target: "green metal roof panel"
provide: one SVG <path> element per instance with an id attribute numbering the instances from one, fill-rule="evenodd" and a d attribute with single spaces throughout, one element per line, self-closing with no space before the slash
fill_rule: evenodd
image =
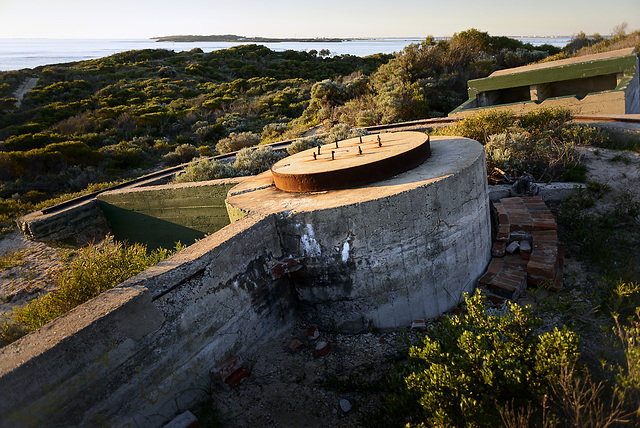
<path id="1" fill-rule="evenodd" d="M 486 78 L 470 80 L 467 85 L 476 91 L 481 92 L 546 83 L 620 73 L 631 76 L 635 73 L 636 55 L 633 49 L 624 49 L 633 52 L 629 54 L 599 58 L 597 54 L 588 56 L 582 61 L 556 61 L 557 65 L 552 66 L 553 63 L 540 64 L 540 67 L 528 66 L 499 71 Z"/>

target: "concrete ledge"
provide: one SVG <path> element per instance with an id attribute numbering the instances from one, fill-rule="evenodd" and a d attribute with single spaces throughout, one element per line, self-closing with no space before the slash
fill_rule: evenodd
<path id="1" fill-rule="evenodd" d="M 44 214 L 40 211 L 28 214 L 16 220 L 19 229 L 29 239 L 45 242 L 52 242 L 72 239 L 80 245 L 87 243 L 94 239 L 101 240 L 110 230 L 109 224 L 99 207 L 96 200 L 88 200 L 49 214 Z"/>
<path id="2" fill-rule="evenodd" d="M 584 189 L 587 187 L 583 183 L 565 182 L 558 182 L 554 183 L 535 183 L 538 187 L 538 194 L 544 201 L 559 202 L 574 194 L 580 189 Z M 503 198 L 513 197 L 518 196 L 509 183 L 504 185 L 489 185 L 489 197 L 492 202 L 496 202 Z"/>

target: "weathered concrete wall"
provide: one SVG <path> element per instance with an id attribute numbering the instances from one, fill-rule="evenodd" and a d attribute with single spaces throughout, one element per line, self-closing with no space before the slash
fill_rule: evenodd
<path id="1" fill-rule="evenodd" d="M 640 114 L 640 61 L 636 55 L 636 62 L 635 73 L 630 81 L 627 86 L 625 92 L 625 99 L 626 103 L 625 107 L 626 113 L 631 114 Z"/>
<path id="2" fill-rule="evenodd" d="M 225 199 L 228 191 L 244 178 L 236 178 L 199 182 L 123 189 L 102 193 L 97 198 L 101 208 L 110 224 L 112 232 L 117 239 L 146 244 L 150 248 L 173 248 L 177 241 L 189 245 L 207 234 L 213 233 L 230 223 L 225 204 Z"/>
<path id="3" fill-rule="evenodd" d="M 472 290 L 478 277 L 482 274 L 490 258 L 490 226 L 485 164 L 482 146 L 471 139 L 436 137 L 431 139 L 432 155 L 422 166 L 392 178 L 355 189 L 307 194 L 286 193 L 265 185 L 271 178 L 266 173 L 233 189 L 227 202 L 233 215 L 263 213 L 276 213 L 284 253 L 305 257 L 305 269 L 292 275 L 304 316 L 326 328 L 335 328 L 345 331 L 357 331 L 373 325 L 379 328 L 410 326 L 412 319 L 434 317 L 458 304 L 463 298 L 463 293 Z"/>
<path id="4" fill-rule="evenodd" d="M 110 230 L 109 224 L 95 200 L 89 200 L 84 202 L 71 206 L 49 214 L 44 214 L 40 211 L 28 214 L 17 220 L 17 224 L 21 232 L 30 239 L 45 242 L 53 242 L 71 239 L 81 245 L 94 239 L 102 239 Z"/>
<path id="5" fill-rule="evenodd" d="M 0 388 L 3 398 L 0 402 L 0 427 L 135 426 L 161 426 L 178 411 L 203 398 L 203 390 L 209 383 L 209 370 L 230 355 L 248 355 L 288 327 L 293 315 L 292 293 L 286 279 L 273 280 L 267 269 L 282 256 L 274 217 L 253 216 L 237 222 L 55 320 L 39 330 L 0 350 Z"/>

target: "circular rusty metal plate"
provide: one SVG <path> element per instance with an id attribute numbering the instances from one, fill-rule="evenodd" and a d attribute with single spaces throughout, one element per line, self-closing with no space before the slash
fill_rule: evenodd
<path id="1" fill-rule="evenodd" d="M 271 169 L 276 187 L 281 190 L 292 192 L 312 192 L 356 187 L 378 181 L 412 169 L 423 163 L 431 155 L 429 138 L 425 133 L 408 131 L 351 138 L 297 153 L 274 164 Z"/>

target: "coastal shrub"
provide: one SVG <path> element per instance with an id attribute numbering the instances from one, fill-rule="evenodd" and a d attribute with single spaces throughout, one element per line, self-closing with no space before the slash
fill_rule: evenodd
<path id="1" fill-rule="evenodd" d="M 13 97 L 0 97 L 0 113 L 5 113 L 11 111 L 15 109 L 19 101 L 17 98 Z"/>
<path id="2" fill-rule="evenodd" d="M 286 150 L 289 155 L 292 155 L 299 152 L 315 147 L 325 144 L 324 139 L 318 136 L 311 136 L 298 139 L 294 141 L 288 146 Z"/>
<path id="3" fill-rule="evenodd" d="M 235 176 L 235 171 L 231 165 L 223 163 L 214 159 L 210 160 L 206 159 L 201 161 L 192 163 L 187 166 L 182 173 L 177 176 L 173 181 L 173 183 L 179 183 L 203 181 L 231 177 Z"/>
<path id="4" fill-rule="evenodd" d="M 245 148 L 240 150 L 236 155 L 236 159 L 232 164 L 228 164 L 215 160 L 208 159 L 193 163 L 187 166 L 184 171 L 173 180 L 174 183 L 211 180 L 215 179 L 242 176 L 254 175 L 268 170 L 273 164 L 287 155 L 285 151 L 275 151 L 269 146 L 260 146 L 253 148 Z"/>
<path id="5" fill-rule="evenodd" d="M 263 143 L 268 142 L 274 142 L 281 138 L 288 128 L 286 123 L 282 123 L 278 122 L 279 123 L 271 123 L 264 126 L 262 131 L 261 138 Z"/>
<path id="6" fill-rule="evenodd" d="M 271 168 L 271 166 L 279 160 L 285 157 L 287 154 L 284 150 L 275 151 L 269 146 L 259 146 L 255 148 L 246 148 L 242 149 L 237 153 L 235 162 L 233 163 L 233 167 L 237 176 L 245 176 L 258 174 Z"/>
<path id="7" fill-rule="evenodd" d="M 505 133 L 516 124 L 517 120 L 515 114 L 507 110 L 486 110 L 465 117 L 454 125 L 439 129 L 434 131 L 434 135 L 457 135 L 473 139 L 483 144 L 487 143 L 491 135 L 500 134 Z"/>
<path id="8" fill-rule="evenodd" d="M 553 330 L 545 333 L 537 333 L 542 321 L 533 317 L 529 308 L 524 308 L 512 303 L 500 310 L 487 309 L 480 293 L 465 298 L 467 313 L 445 318 L 441 325 L 436 325 L 429 330 L 421 345 L 411 347 L 409 352 L 411 373 L 406 378 L 407 389 L 417 394 L 422 411 L 420 426 L 449 426 L 464 427 L 493 426 L 499 418 L 499 409 L 510 403 L 518 407 L 541 402 L 544 395 L 550 392 L 550 385 L 560 373 L 562 367 L 574 364 L 577 359 L 579 339 L 574 332 L 566 328 Z"/>
<path id="9" fill-rule="evenodd" d="M 78 250 L 76 256 L 55 274 L 55 282 L 59 285 L 58 289 L 40 298 L 34 300 L 23 307 L 15 310 L 14 315 L 16 321 L 27 327 L 29 331 L 34 331 L 50 321 L 105 291 L 114 287 L 129 278 L 156 264 L 179 251 L 183 248 L 177 243 L 175 250 L 158 249 L 148 253 L 146 246 L 141 244 L 128 245 L 114 240 L 110 234 L 101 243 L 91 244 Z"/>
<path id="10" fill-rule="evenodd" d="M 198 148 L 191 144 L 182 144 L 176 148 L 173 152 L 168 153 L 163 156 L 163 160 L 169 165 L 174 165 L 191 161 L 194 158 L 199 156 L 199 152 Z"/>
<path id="11" fill-rule="evenodd" d="M 110 145 L 100 148 L 99 151 L 111 167 L 121 169 L 139 168 L 147 162 L 148 158 L 148 154 L 143 148 L 127 142 L 122 142 L 114 145 Z"/>
<path id="12" fill-rule="evenodd" d="M 544 107 L 529 111 L 518 118 L 519 125 L 531 133 L 541 133 L 547 130 L 555 130 L 564 126 L 572 117 L 571 111 L 566 108 L 556 107 L 552 108 Z"/>
<path id="13" fill-rule="evenodd" d="M 25 133 L 8 137 L 5 142 L 5 147 L 6 151 L 28 151 L 34 149 L 46 147 L 49 144 L 65 141 L 67 138 L 60 134 L 45 132 L 40 133 Z"/>
<path id="14" fill-rule="evenodd" d="M 564 177 L 569 181 L 584 181 L 586 170 L 579 163 L 579 155 L 573 143 L 560 141 L 549 137 L 541 138 L 532 135 L 519 128 L 514 128 L 509 132 L 491 135 L 485 145 L 485 151 L 487 158 L 487 166 L 490 177 L 496 168 L 514 180 L 526 173 L 532 174 L 536 181 L 553 180 L 558 180 Z"/>
<path id="15" fill-rule="evenodd" d="M 238 151 L 244 148 L 251 147 L 260 144 L 260 136 L 249 132 L 232 132 L 228 137 L 220 140 L 216 145 L 216 150 L 221 154 L 223 154 Z"/>
<path id="16" fill-rule="evenodd" d="M 363 135 L 367 135 L 368 133 L 366 130 L 358 128 L 351 128 L 348 124 L 344 123 L 338 123 L 331 127 L 325 139 L 326 143 L 331 143 L 342 140 Z"/>

